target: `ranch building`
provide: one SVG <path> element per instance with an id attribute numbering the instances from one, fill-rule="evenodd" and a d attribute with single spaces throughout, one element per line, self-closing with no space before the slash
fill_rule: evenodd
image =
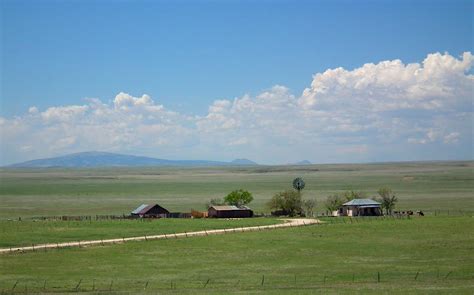
<path id="1" fill-rule="evenodd" d="M 333 216 L 379 216 L 383 215 L 380 203 L 371 199 L 354 199 L 350 201 L 343 204 L 341 208 L 337 211 L 333 211 Z"/>
<path id="2" fill-rule="evenodd" d="M 162 207 L 157 204 L 151 205 L 143 204 L 141 205 L 131 212 L 131 216 L 133 217 L 148 218 L 152 218 L 167 217 L 170 212 L 166 209 Z"/>
<path id="3" fill-rule="evenodd" d="M 253 212 L 250 208 L 243 206 L 241 207 L 225 205 L 226 206 L 213 206 L 209 207 L 208 212 L 208 217 L 223 218 L 242 218 L 253 217 Z"/>

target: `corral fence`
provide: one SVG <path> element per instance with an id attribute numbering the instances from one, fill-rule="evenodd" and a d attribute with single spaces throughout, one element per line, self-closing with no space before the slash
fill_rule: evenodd
<path id="1" fill-rule="evenodd" d="M 207 218 L 207 211 L 200 212 L 202 211 L 191 210 L 191 212 L 172 212 L 159 217 L 137 217 L 126 214 L 118 215 L 75 215 L 41 216 L 25 217 L 18 217 L 18 221 L 25 220 L 60 221 L 89 221 L 112 220 L 141 220 L 148 221 L 161 218 Z M 422 211 L 425 216 L 474 216 L 474 210 L 458 209 L 428 209 Z M 351 218 L 376 220 L 381 219 L 394 219 L 392 218 L 402 219 L 410 217 L 410 215 L 405 213 L 395 213 L 391 215 L 375 216 L 355 216 Z M 325 218 L 346 219 L 349 217 L 343 216 L 334 217 L 328 212 L 320 212 L 319 214 L 315 214 L 314 218 Z M 253 217 L 272 217 L 285 218 L 289 216 L 274 216 L 270 214 L 261 212 L 256 212 Z M 413 212 L 412 218 L 413 217 L 418 215 L 416 211 L 410 211 L 406 210 L 405 212 Z"/>
<path id="2" fill-rule="evenodd" d="M 376 222 L 394 220 L 409 220 L 415 217 L 408 215 L 389 215 L 387 216 L 363 216 L 351 217 L 343 216 L 337 217 L 325 216 L 321 216 L 317 218 L 324 223 L 335 224 L 353 224 L 367 222 Z"/>
<path id="3" fill-rule="evenodd" d="M 83 215 L 73 216 L 69 215 L 57 216 L 35 216 L 28 219 L 41 220 L 48 221 L 46 220 L 55 221 L 84 221 L 115 220 L 120 220 L 137 219 L 150 220 L 160 218 L 192 218 L 191 213 L 176 212 L 172 212 L 167 214 L 163 214 L 163 216 L 157 217 L 138 217 L 124 214 L 120 215 Z M 18 220 L 23 220 L 20 216 Z"/>
<path id="4" fill-rule="evenodd" d="M 392 270 L 384 270 L 376 271 L 335 273 L 318 269 L 313 272 L 317 275 L 305 274 L 256 274 L 250 277 L 218 277 L 201 274 L 194 278 L 185 279 L 178 277 L 166 280 L 148 279 L 133 280 L 129 279 L 101 279 L 81 278 L 64 280 L 44 279 L 8 279 L 0 281 L 0 294 L 54 293 L 84 292 L 115 293 L 125 292 L 144 293 L 160 293 L 185 291 L 190 292 L 203 292 L 205 289 L 224 292 L 228 291 L 289 290 L 326 288 L 332 286 L 340 287 L 345 285 L 350 287 L 365 286 L 369 285 L 371 289 L 379 285 L 383 288 L 384 284 L 391 285 L 408 284 L 416 286 L 416 284 L 434 286 L 446 284 L 465 284 L 472 280 L 472 274 L 446 269 L 426 269 L 407 272 L 403 272 Z"/>
<path id="5" fill-rule="evenodd" d="M 415 211 L 409 210 L 399 211 L 395 211 L 390 215 L 385 214 L 381 216 L 353 216 L 353 218 L 376 218 L 374 219 L 381 218 L 404 218 L 408 216 L 420 216 L 419 212 L 421 211 L 423 214 L 423 216 L 474 216 L 474 210 L 466 209 L 428 209 L 424 210 L 419 210 Z M 326 217 L 331 218 L 347 218 L 347 216 L 332 216 L 332 214 L 328 212 L 321 212 L 315 217 L 320 218 Z"/>

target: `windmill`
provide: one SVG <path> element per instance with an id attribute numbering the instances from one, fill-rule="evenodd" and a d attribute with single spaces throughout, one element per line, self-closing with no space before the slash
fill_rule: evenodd
<path id="1" fill-rule="evenodd" d="M 297 190 L 299 194 L 304 188 L 305 186 L 305 183 L 303 179 L 299 177 L 293 180 L 293 188 Z"/>

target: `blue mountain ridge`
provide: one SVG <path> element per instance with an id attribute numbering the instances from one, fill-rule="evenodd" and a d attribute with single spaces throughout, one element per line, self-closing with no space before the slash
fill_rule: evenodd
<path id="1" fill-rule="evenodd" d="M 258 165 L 258 164 L 247 159 L 239 159 L 229 162 L 218 161 L 198 160 L 171 160 L 148 157 L 121 154 L 105 152 L 99 152 L 94 151 L 90 152 L 84 152 L 49 158 L 32 160 L 14 164 L 8 166 L 6 167 L 23 168 L 36 168 L 59 167 L 81 168 L 82 167 L 129 167 L 152 166 L 180 166 L 184 167 L 201 166 L 227 166 Z"/>

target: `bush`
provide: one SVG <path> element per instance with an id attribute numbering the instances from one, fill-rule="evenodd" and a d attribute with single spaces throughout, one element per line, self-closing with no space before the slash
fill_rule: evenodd
<path id="1" fill-rule="evenodd" d="M 301 215 L 303 210 L 302 209 L 302 201 L 301 194 L 296 191 L 288 190 L 287 191 L 276 193 L 268 203 L 268 206 L 273 209 L 285 214 L 282 215 L 287 215 L 292 216 Z"/>

